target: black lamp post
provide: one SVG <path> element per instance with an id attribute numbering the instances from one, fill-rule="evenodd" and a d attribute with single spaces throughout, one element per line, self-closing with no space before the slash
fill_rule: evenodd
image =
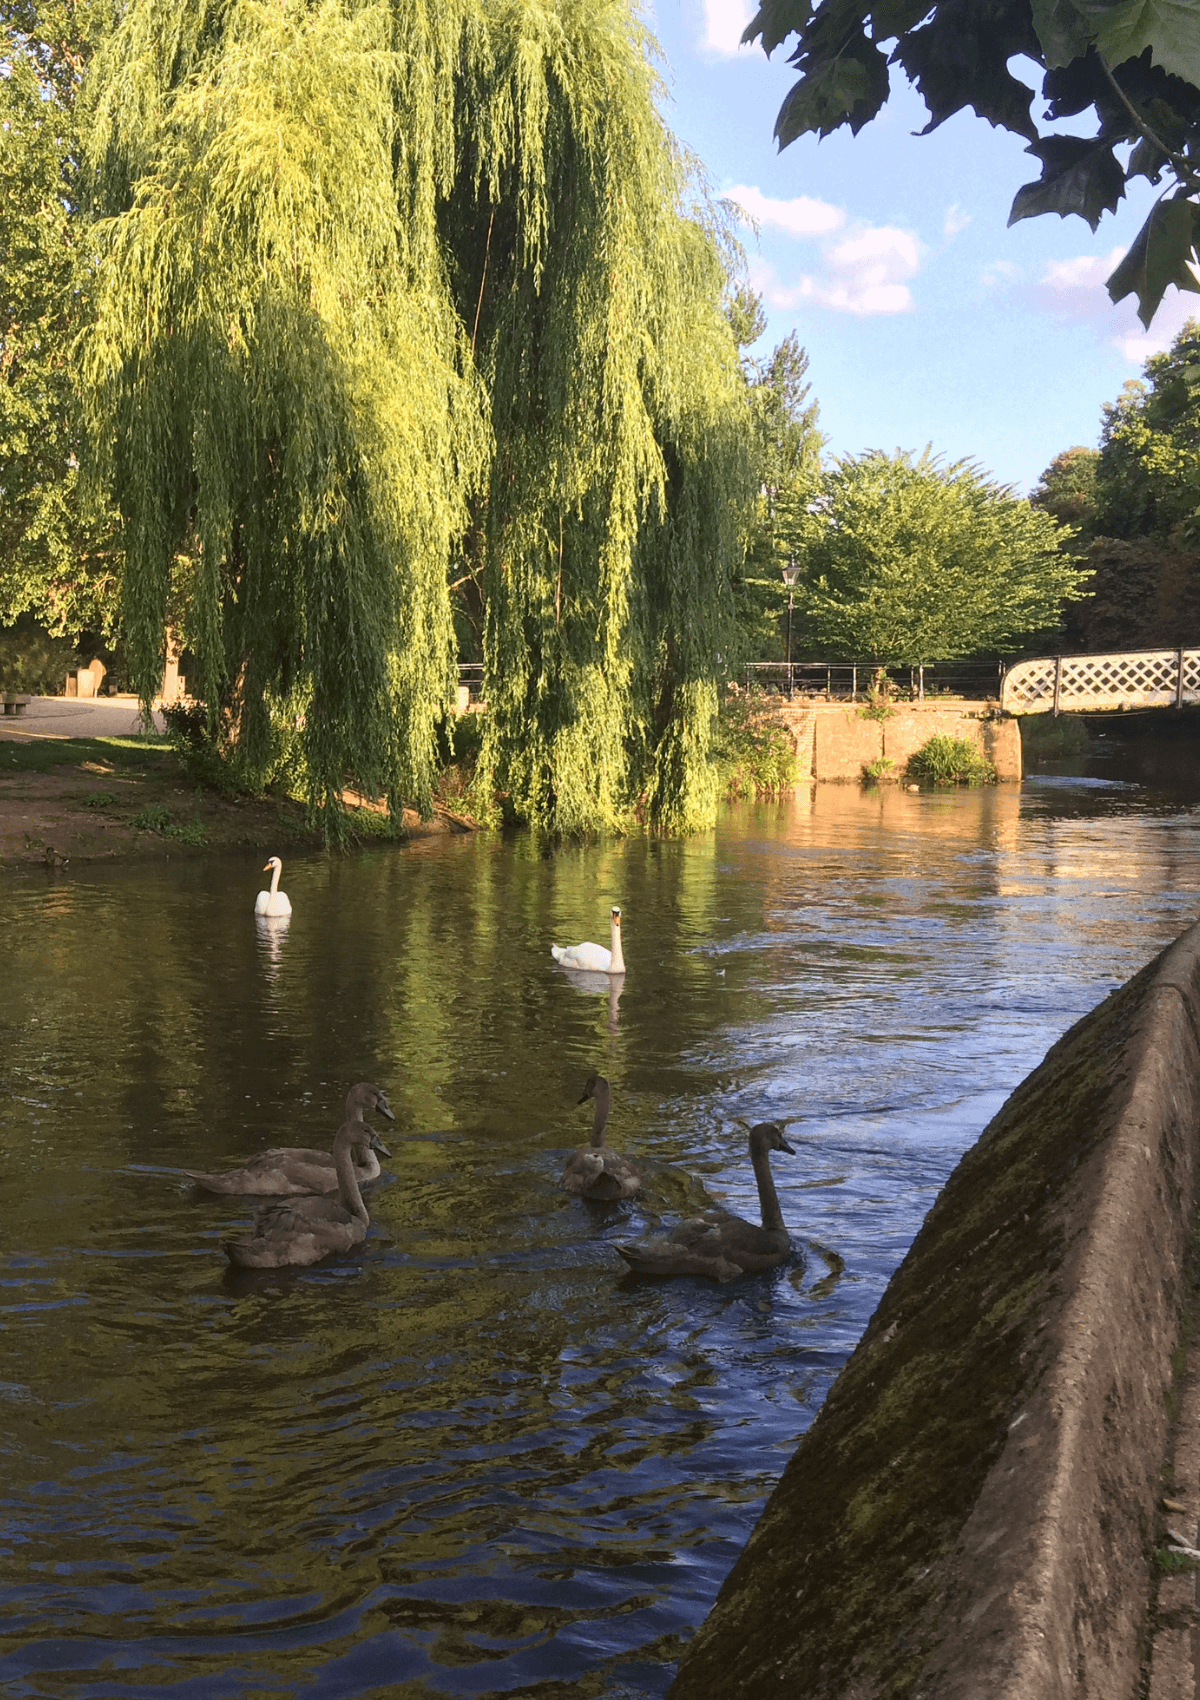
<path id="1" fill-rule="evenodd" d="M 790 701 L 792 695 L 792 619 L 794 599 L 794 586 L 800 570 L 792 556 L 787 565 L 780 568 L 788 591 L 786 651 L 787 665 L 787 694 Z"/>

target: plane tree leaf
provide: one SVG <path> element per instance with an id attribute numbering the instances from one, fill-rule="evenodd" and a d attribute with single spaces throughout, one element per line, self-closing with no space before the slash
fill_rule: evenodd
<path id="1" fill-rule="evenodd" d="M 1133 292 L 1138 296 L 1141 322 L 1148 327 L 1169 284 L 1190 293 L 1200 293 L 1200 284 L 1190 264 L 1195 254 L 1200 217 L 1194 204 L 1181 196 L 1157 203 L 1129 250 L 1106 282 L 1114 304 Z"/>
<path id="2" fill-rule="evenodd" d="M 1028 18 L 1020 5 L 981 7 L 973 0 L 946 0 L 931 20 L 900 39 L 893 55 L 915 83 L 931 115 L 923 133 L 928 133 L 968 104 L 987 121 L 1033 139 L 1038 133 L 1030 114 L 1033 91 L 1010 73 L 1006 63 L 1012 55 L 1027 52 L 1034 42 Z"/>
<path id="3" fill-rule="evenodd" d="M 1147 324 L 1168 285 L 1191 291 L 1196 287 L 1185 241 L 1188 220 L 1200 216 L 1200 0 L 877 0 L 820 0 L 763 0 L 743 39 L 760 39 L 768 52 L 793 35 L 791 58 L 801 75 L 780 110 L 775 132 L 782 147 L 809 131 L 824 136 L 844 124 L 856 133 L 882 108 L 889 91 L 887 68 L 876 56 L 876 43 L 895 41 L 888 64 L 898 64 L 922 95 L 930 115 L 924 135 L 967 106 L 994 125 L 1024 136 L 1043 167 L 1041 178 L 1018 189 L 1008 222 L 1046 213 L 1081 215 L 1093 230 L 1122 200 L 1128 176 L 1176 184 L 1176 193 L 1158 207 L 1114 278 L 1138 294 L 1140 313 Z M 1008 68 L 1017 56 L 1041 68 L 1043 109 L 1033 111 L 1033 91 Z M 1050 126 L 1093 110 L 1097 121 L 1096 135 L 1060 134 Z M 1132 145 L 1125 162 L 1115 149 Z"/>
<path id="4" fill-rule="evenodd" d="M 769 55 L 790 35 L 801 31 L 810 17 L 813 9 L 807 0 L 764 0 L 743 34 L 742 41 L 748 44 L 760 38 L 765 52 Z"/>
<path id="5" fill-rule="evenodd" d="M 1083 217 L 1095 231 L 1104 212 L 1113 212 L 1124 193 L 1125 173 L 1107 142 L 1073 137 L 1053 136 L 1032 142 L 1026 151 L 1041 159 L 1044 171 L 1040 181 L 1023 186 L 1015 196 L 1008 224 L 1051 211 L 1064 217 L 1073 214 Z"/>
<path id="6" fill-rule="evenodd" d="M 887 62 L 881 51 L 861 35 L 849 42 L 837 56 L 806 65 L 804 78 L 790 91 L 777 120 L 776 135 L 782 148 L 801 134 L 812 131 L 823 137 L 847 123 L 855 135 L 879 111 L 889 92 Z"/>

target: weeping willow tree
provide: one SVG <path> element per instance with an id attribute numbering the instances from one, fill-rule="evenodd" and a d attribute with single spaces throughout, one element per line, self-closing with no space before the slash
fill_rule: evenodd
<path id="1" fill-rule="evenodd" d="M 453 583 L 477 597 L 484 627 L 488 724 L 482 771 L 519 817 L 562 832 L 618 825 L 639 810 L 660 829 L 688 828 L 712 817 L 708 743 L 740 523 L 749 494 L 744 390 L 721 302 L 726 276 L 715 226 L 657 112 L 648 43 L 625 0 L 396 0 L 396 5 L 130 0 L 88 89 L 96 219 L 91 246 L 94 316 L 82 350 L 99 475 L 125 518 L 124 614 L 143 694 L 154 690 L 167 621 L 178 624 L 198 661 L 215 727 L 240 760 L 262 772 L 290 751 L 314 802 L 333 805 L 348 780 L 392 799 L 430 800 L 437 720 L 454 684 Z"/>

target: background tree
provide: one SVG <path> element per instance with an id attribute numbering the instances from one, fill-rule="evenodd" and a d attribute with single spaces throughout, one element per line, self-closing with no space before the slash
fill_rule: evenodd
<path id="1" fill-rule="evenodd" d="M 1142 379 L 1128 383 L 1119 399 L 1105 408 L 1099 453 L 1095 457 L 1095 508 L 1087 534 L 1086 565 L 1094 571 L 1093 597 L 1066 610 L 1065 640 L 1080 651 L 1190 645 L 1200 642 L 1200 324 L 1189 320 L 1167 352 L 1149 358 Z"/>
<path id="2" fill-rule="evenodd" d="M 1048 212 L 1080 215 L 1095 230 L 1104 212 L 1114 211 L 1131 176 L 1167 184 L 1134 243 L 1107 282 L 1113 301 L 1135 292 L 1142 321 L 1148 326 L 1168 284 L 1196 293 L 1200 286 L 1191 267 L 1200 230 L 1200 31 L 1193 0 L 1173 6 L 1031 0 L 938 0 L 901 6 L 869 0 L 763 0 L 743 39 L 760 39 L 767 54 L 792 35 L 798 39 L 790 57 L 801 73 L 778 114 L 775 133 L 782 147 L 807 131 L 824 136 L 847 124 L 855 134 L 880 111 L 889 94 L 889 66 L 898 63 L 919 91 L 931 115 L 925 134 L 968 105 L 981 117 L 1024 137 L 1041 166 L 1041 178 L 1017 191 L 1009 222 Z M 1017 55 L 1041 68 L 1045 118 L 1039 121 L 1032 112 L 1033 91 L 1008 68 Z M 1048 130 L 1047 123 L 1075 121 L 1091 108 L 1097 129 L 1091 137 Z M 1133 150 L 1123 159 L 1115 150 L 1128 144 Z"/>
<path id="3" fill-rule="evenodd" d="M 1030 504 L 1048 513 L 1061 524 L 1073 528 L 1077 538 L 1086 542 L 1094 534 L 1097 508 L 1097 468 L 1100 456 L 1098 450 L 1077 446 L 1057 454 L 1042 474 L 1030 497 Z"/>
<path id="4" fill-rule="evenodd" d="M 0 561 L 0 624 L 11 624 L 24 614 L 34 615 L 55 631 L 77 637 L 83 628 L 110 635 L 116 615 L 117 564 L 111 516 L 85 513 L 78 488 L 79 437 L 71 345 L 79 328 L 74 281 L 79 153 L 75 106 L 78 88 L 99 31 L 103 8 L 53 4 L 0 6 L 0 208 Z"/>
<path id="5" fill-rule="evenodd" d="M 1105 408 L 1097 470 L 1097 530 L 1113 538 L 1150 537 L 1190 545 L 1200 541 L 1200 322 L 1191 318 L 1166 352 L 1148 359 L 1142 379 L 1127 382 L 1119 399 Z"/>
<path id="6" fill-rule="evenodd" d="M 1087 576 L 1060 549 L 1061 530 L 1050 516 L 985 478 L 972 463 L 961 461 L 944 468 L 928 451 L 919 456 L 873 451 L 839 460 L 826 476 L 821 503 L 822 532 L 809 552 L 803 607 L 807 624 L 806 643 L 827 655 L 905 665 L 956 658 L 1006 647 L 1047 628 L 1057 628 L 1061 600 L 1078 591 Z"/>
<path id="7" fill-rule="evenodd" d="M 97 285 L 85 367 L 99 473 L 124 515 L 126 616 L 142 692 L 154 686 L 168 611 L 175 606 L 229 745 L 261 772 L 294 750 L 311 797 L 331 810 L 347 777 L 392 799 L 429 800 L 436 724 L 455 681 L 452 584 L 482 635 L 489 714 L 479 772 L 519 817 L 561 832 L 618 824 L 640 804 L 663 830 L 712 818 L 708 749 L 741 525 L 750 492 L 745 395 L 722 302 L 727 283 L 719 226 L 659 118 L 648 41 L 624 0 L 446 0 L 436 7 L 363 4 L 131 0 L 96 67 L 89 113 L 98 210 L 90 268 Z"/>
<path id="8" fill-rule="evenodd" d="M 751 659 L 763 659 L 781 651 L 780 612 L 786 600 L 782 569 L 792 563 L 802 566 L 808 549 L 819 529 L 812 510 L 821 480 L 821 451 L 826 440 L 818 428 L 819 409 L 807 381 L 808 357 L 793 331 L 763 361 L 743 357 L 752 414 L 754 469 L 758 493 L 746 543 L 745 560 L 737 578 L 737 610 L 742 652 Z M 757 338 L 765 327 L 758 297 L 743 295 L 736 299 L 729 314 L 737 337 L 739 328 L 737 313 L 753 308 L 742 325 Z"/>

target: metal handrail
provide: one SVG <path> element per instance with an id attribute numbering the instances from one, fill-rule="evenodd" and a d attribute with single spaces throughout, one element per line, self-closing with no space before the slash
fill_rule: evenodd
<path id="1" fill-rule="evenodd" d="M 858 700 L 869 695 L 881 671 L 893 689 L 913 700 L 923 701 L 928 694 L 965 694 L 962 685 L 987 686 L 976 693 L 987 701 L 999 697 L 1006 664 L 998 662 L 957 662 L 925 663 L 910 667 L 897 667 L 873 660 L 852 661 L 806 661 L 745 663 L 742 670 L 745 686 L 755 685 L 788 696 L 822 697 L 826 700 Z"/>

